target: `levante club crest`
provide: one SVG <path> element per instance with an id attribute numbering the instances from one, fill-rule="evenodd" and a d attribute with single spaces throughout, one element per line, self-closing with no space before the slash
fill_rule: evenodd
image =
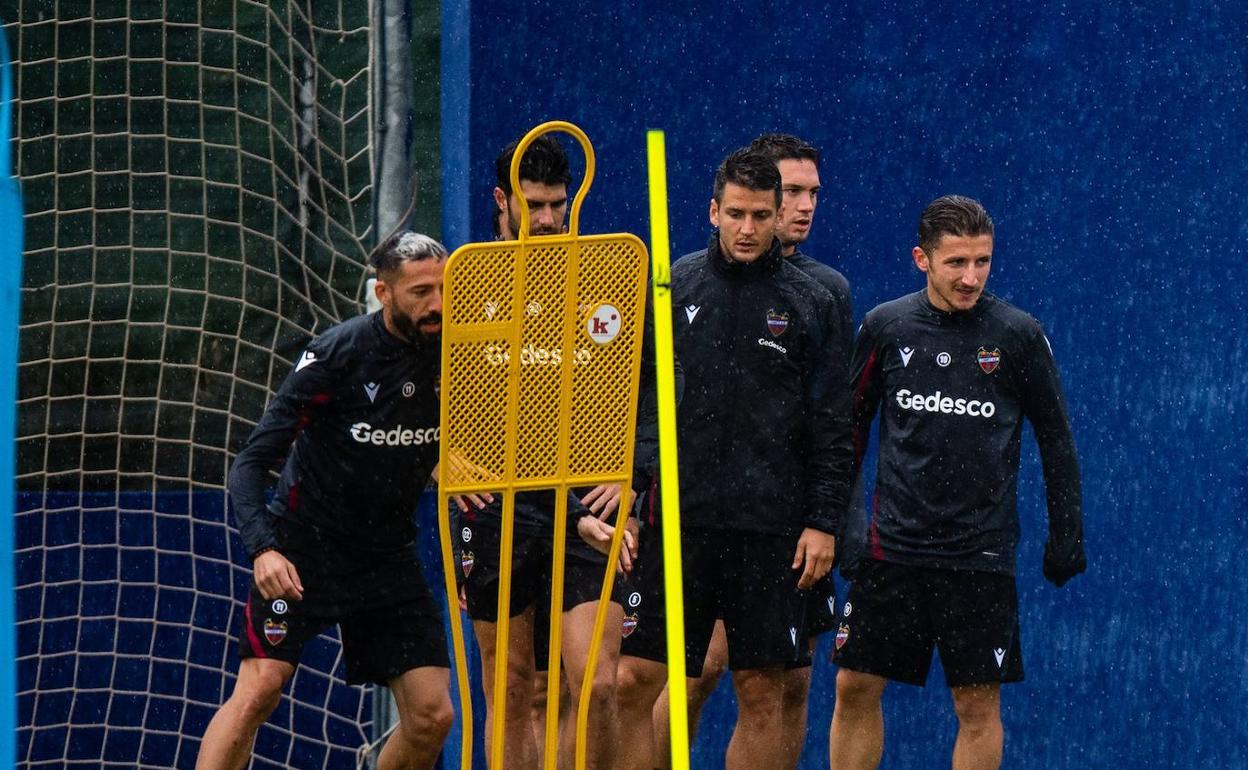
<path id="1" fill-rule="evenodd" d="M 999 348 L 995 348 L 990 351 L 984 347 L 980 347 L 977 354 L 977 361 L 982 370 L 987 374 L 993 373 L 999 366 L 1001 355 Z"/>
<path id="2" fill-rule="evenodd" d="M 271 619 L 266 619 L 264 625 L 264 634 L 267 642 L 274 647 L 278 646 L 286 637 L 288 630 L 288 625 L 286 621 L 276 622 Z"/>
<path id="3" fill-rule="evenodd" d="M 778 313 L 773 310 L 769 310 L 767 314 L 767 326 L 768 330 L 772 335 L 777 337 L 783 334 L 787 328 L 789 321 L 789 313 Z"/>

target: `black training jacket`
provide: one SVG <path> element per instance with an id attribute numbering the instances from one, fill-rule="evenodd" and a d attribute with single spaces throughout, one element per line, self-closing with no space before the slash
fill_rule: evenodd
<path id="1" fill-rule="evenodd" d="M 853 346 L 854 329 L 852 318 L 852 305 L 849 282 L 839 271 L 798 250 L 786 258 L 789 263 L 817 281 L 826 290 L 831 294 L 839 309 L 836 319 L 838 335 L 842 338 L 845 352 L 848 358 Z"/>
<path id="2" fill-rule="evenodd" d="M 756 263 L 732 263 L 721 256 L 716 233 L 706 250 L 687 255 L 673 265 L 671 277 L 675 347 L 686 380 L 678 411 L 678 456 L 682 524 L 689 527 L 791 534 L 809 526 L 833 534 L 847 503 L 852 460 L 846 363 L 848 356 L 837 328 L 839 310 L 834 299 L 819 283 L 782 259 L 778 240 Z"/>
<path id="3" fill-rule="evenodd" d="M 356 553 L 410 551 L 416 535 L 414 511 L 439 457 L 439 348 L 436 343 L 413 347 L 393 337 L 385 328 L 380 312 L 351 319 L 330 329 L 309 344 L 281 386 L 231 468 L 228 485 L 234 512 L 248 555 L 279 545 L 273 518 L 280 517 L 293 525 L 314 528 L 321 538 L 336 540 Z M 271 505 L 264 504 L 269 472 L 286 457 Z"/>
<path id="4" fill-rule="evenodd" d="M 1070 574 L 1083 570 L 1081 487 L 1076 452 L 1055 360 L 1039 322 L 987 292 L 970 311 L 951 313 L 933 307 L 924 290 L 881 305 L 867 314 L 858 335 L 853 358 L 855 462 L 859 465 L 875 415 L 880 412 L 879 459 L 873 507 L 851 531 L 856 555 L 905 564 L 1013 574 L 1019 533 L 1016 487 L 1023 419 L 1031 422 L 1041 453 L 1049 512 L 1049 537 L 1045 552 L 1046 567 Z"/>

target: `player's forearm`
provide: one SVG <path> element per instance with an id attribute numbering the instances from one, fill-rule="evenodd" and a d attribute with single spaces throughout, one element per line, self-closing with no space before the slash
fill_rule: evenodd
<path id="1" fill-rule="evenodd" d="M 272 524 L 272 517 L 265 504 L 265 491 L 268 472 L 262 467 L 257 467 L 241 455 L 231 469 L 228 482 L 231 505 L 247 555 L 252 556 L 267 548 L 276 547 L 277 543 Z"/>
<path id="2" fill-rule="evenodd" d="M 808 442 L 813 451 L 807 455 L 808 500 L 816 501 L 815 514 L 807 519 L 806 525 L 831 534 L 838 532 L 841 519 L 848 505 L 854 467 L 854 444 L 851 417 L 851 402 L 847 364 L 848 352 L 842 345 L 842 341 L 833 335 L 823 349 L 808 403 Z"/>
<path id="3" fill-rule="evenodd" d="M 1067 425 L 1065 429 L 1051 430 L 1038 429 L 1036 435 L 1040 450 L 1046 489 L 1050 537 L 1055 557 L 1074 563 L 1083 560 L 1082 498 L 1080 472 L 1073 438 Z"/>

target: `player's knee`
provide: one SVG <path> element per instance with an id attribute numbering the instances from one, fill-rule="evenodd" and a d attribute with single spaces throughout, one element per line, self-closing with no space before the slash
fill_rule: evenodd
<path id="1" fill-rule="evenodd" d="M 617 673 L 615 688 L 621 703 L 648 708 L 658 696 L 662 689 L 665 681 L 664 677 L 665 667 L 636 659 L 626 658 L 621 660 Z"/>
<path id="2" fill-rule="evenodd" d="M 789 714 L 800 712 L 806 708 L 809 694 L 810 682 L 809 676 L 811 669 L 807 668 L 786 671 L 784 686 L 782 694 L 782 708 Z"/>
<path id="3" fill-rule="evenodd" d="M 759 676 L 740 678 L 734 684 L 740 713 L 751 721 L 779 719 L 784 696 L 782 680 L 777 676 L 768 677 Z"/>
<path id="4" fill-rule="evenodd" d="M 836 682 L 836 699 L 838 705 L 855 708 L 877 708 L 884 689 L 885 682 L 883 678 L 842 668 L 838 672 Z"/>
<path id="5" fill-rule="evenodd" d="M 279 675 L 271 675 L 266 672 L 239 681 L 231 697 L 243 720 L 249 725 L 258 725 L 265 722 L 280 702 L 283 687 L 286 679 Z"/>
<path id="6" fill-rule="evenodd" d="M 617 694 L 617 679 L 614 674 L 596 675 L 590 690 L 591 705 L 599 708 L 605 705 L 613 704 L 616 700 Z"/>
<path id="7" fill-rule="evenodd" d="M 414 705 L 401 715 L 399 729 L 407 742 L 413 744 L 440 744 L 449 732 L 454 721 L 454 712 L 449 696 L 428 699 Z"/>
<path id="8" fill-rule="evenodd" d="M 976 688 L 956 688 L 953 692 L 953 706 L 962 730 L 991 731 L 1000 723 L 999 699 L 993 689 L 974 687 Z"/>

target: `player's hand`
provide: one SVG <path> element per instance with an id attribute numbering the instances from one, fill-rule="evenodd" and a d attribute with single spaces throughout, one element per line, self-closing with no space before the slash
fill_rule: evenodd
<path id="1" fill-rule="evenodd" d="M 259 554 L 253 562 L 253 575 L 255 582 L 263 597 L 267 600 L 281 598 L 293 601 L 301 601 L 303 594 L 303 588 L 295 566 L 275 549 Z"/>
<path id="2" fill-rule="evenodd" d="M 600 484 L 592 489 L 581 498 L 581 502 L 598 518 L 604 520 L 619 508 L 622 495 L 622 486 L 618 484 Z M 627 500 L 625 507 L 630 507 L 634 497 L 632 490 L 628 489 L 626 494 Z"/>
<path id="3" fill-rule="evenodd" d="M 479 510 L 484 509 L 486 505 L 494 502 L 494 498 L 491 493 L 486 492 L 482 493 L 472 493 L 465 495 L 454 495 L 451 498 L 462 513 L 468 512 L 471 506 Z"/>
<path id="4" fill-rule="evenodd" d="M 639 545 L 639 524 L 637 518 L 633 517 L 629 517 L 625 523 L 624 550 L 629 551 L 630 561 L 630 572 L 632 564 L 635 564 L 637 558 Z"/>
<path id="5" fill-rule="evenodd" d="M 498 476 L 466 459 L 458 451 L 453 451 L 448 454 L 449 467 L 447 472 L 451 483 L 477 483 L 500 480 Z M 470 505 L 478 509 L 482 509 L 488 504 L 494 502 L 494 496 L 487 492 L 463 494 L 451 497 L 461 512 L 467 513 Z M 432 475 L 436 481 L 438 477 L 438 468 L 436 465 Z"/>
<path id="6" fill-rule="evenodd" d="M 1086 570 L 1086 561 L 1081 548 L 1074 557 L 1059 558 L 1052 548 L 1046 544 L 1043 561 L 1043 576 L 1057 587 L 1061 587 L 1073 577 Z"/>
<path id="7" fill-rule="evenodd" d="M 827 574 L 831 567 L 835 550 L 835 539 L 832 535 L 813 528 L 805 528 L 799 538 L 792 566 L 794 570 L 804 568 L 797 585 L 799 589 L 806 589 Z"/>
<path id="8" fill-rule="evenodd" d="M 614 527 L 592 516 L 582 516 L 577 522 L 577 530 L 582 539 L 596 550 L 605 555 L 609 555 L 611 544 L 615 531 Z M 626 574 L 631 573 L 636 552 L 636 539 L 626 526 L 622 536 L 623 540 L 620 551 L 618 568 Z"/>

